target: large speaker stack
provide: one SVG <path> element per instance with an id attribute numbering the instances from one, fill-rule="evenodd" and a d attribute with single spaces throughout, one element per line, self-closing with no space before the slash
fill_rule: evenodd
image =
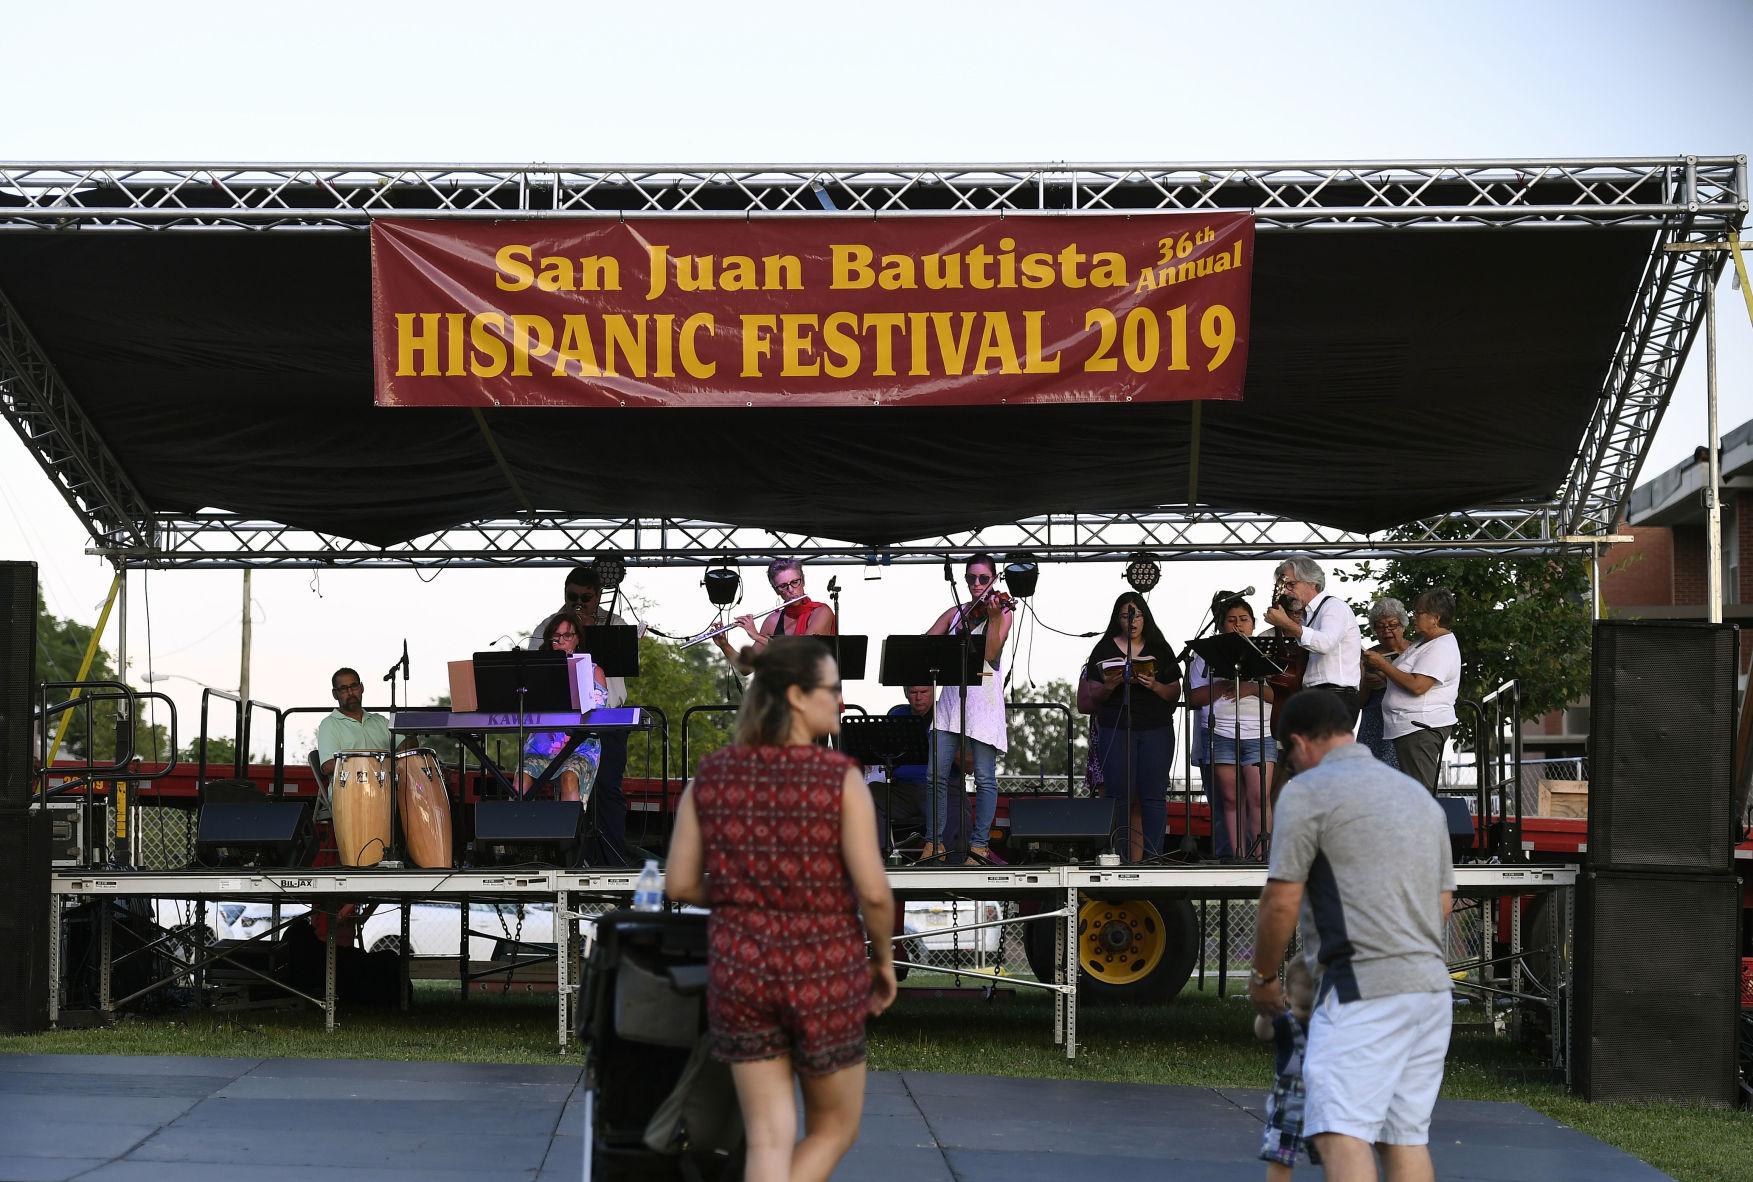
<path id="1" fill-rule="evenodd" d="M 1590 1100 L 1679 1100 L 1725 1105 L 1735 1104 L 1741 894 L 1734 868 L 1731 769 L 1738 638 L 1734 626 L 1660 622 L 1601 622 L 1595 628 L 1591 711 L 1588 861 L 1578 913 L 1575 1082 Z"/>
<path id="2" fill-rule="evenodd" d="M 35 683 L 36 566 L 31 562 L 0 562 L 0 1029 L 23 1032 L 47 1027 L 48 975 L 48 919 L 50 864 L 49 818 L 46 813 L 30 814 L 32 755 L 32 700 Z"/>

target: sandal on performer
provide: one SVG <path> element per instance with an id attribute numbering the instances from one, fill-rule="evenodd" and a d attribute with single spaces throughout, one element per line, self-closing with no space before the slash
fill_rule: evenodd
<path id="1" fill-rule="evenodd" d="M 927 841 L 923 846 L 919 857 L 915 862 L 920 863 L 936 860 L 942 852 L 935 842 Z"/>
<path id="2" fill-rule="evenodd" d="M 967 858 L 968 862 L 994 866 L 1002 866 L 1008 864 L 987 846 L 971 846 L 968 851 Z"/>

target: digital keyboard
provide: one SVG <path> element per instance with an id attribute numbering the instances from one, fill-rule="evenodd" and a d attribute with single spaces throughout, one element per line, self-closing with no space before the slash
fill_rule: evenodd
<path id="1" fill-rule="evenodd" d="M 642 710 L 637 707 L 599 708 L 588 712 L 532 712 L 524 714 L 521 721 L 516 713 L 460 712 L 427 709 L 396 712 L 389 729 L 401 734 L 473 734 L 516 731 L 521 727 L 527 731 L 591 730 L 595 731 L 639 729 L 643 724 Z"/>

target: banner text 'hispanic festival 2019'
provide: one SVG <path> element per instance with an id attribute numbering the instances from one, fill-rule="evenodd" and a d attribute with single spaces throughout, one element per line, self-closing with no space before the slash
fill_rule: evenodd
<path id="1" fill-rule="evenodd" d="M 1246 213 L 993 218 L 548 220 L 530 221 L 378 220 L 372 228 L 376 403 L 389 406 L 785 406 L 963 405 L 1240 399 L 1245 377 L 1254 227 Z"/>

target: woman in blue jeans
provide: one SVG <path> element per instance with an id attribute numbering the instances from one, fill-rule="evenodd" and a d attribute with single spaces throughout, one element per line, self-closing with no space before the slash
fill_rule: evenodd
<path id="1" fill-rule="evenodd" d="M 1173 650 L 1159 630 L 1142 595 L 1128 591 L 1116 599 L 1104 637 L 1092 651 L 1082 671 L 1078 697 L 1080 711 L 1094 715 L 1097 726 L 1097 756 L 1104 780 L 1103 795 L 1126 804 L 1116 826 L 1131 834 L 1126 849 L 1131 861 L 1161 855 L 1165 831 L 1167 786 L 1173 764 L 1175 705 L 1180 696 L 1181 672 Z"/>
<path id="2" fill-rule="evenodd" d="M 1187 695 L 1190 705 L 1210 708 L 1208 757 L 1220 802 L 1226 841 L 1213 846 L 1226 845 L 1233 855 L 1246 858 L 1258 853 L 1260 836 L 1270 830 L 1270 804 L 1264 788 L 1271 784 L 1278 753 L 1270 731 L 1271 685 L 1218 679 L 1198 684 Z M 1250 605 L 1241 598 L 1228 599 L 1214 608 L 1220 632 L 1253 636 L 1256 620 Z"/>

